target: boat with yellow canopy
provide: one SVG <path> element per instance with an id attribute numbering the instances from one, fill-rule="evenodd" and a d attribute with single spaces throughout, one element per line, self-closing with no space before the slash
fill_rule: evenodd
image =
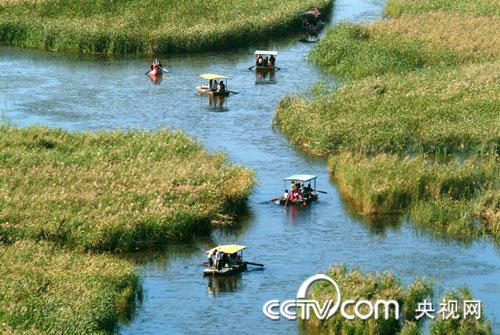
<path id="1" fill-rule="evenodd" d="M 246 247 L 244 245 L 234 244 L 229 244 L 227 245 L 220 245 L 211 249 L 206 251 L 208 262 L 204 263 L 208 267 L 202 271 L 205 276 L 224 276 L 242 272 L 247 270 L 247 265 L 253 265 L 261 267 L 265 265 L 246 261 L 243 261 L 243 251 Z"/>
<path id="2" fill-rule="evenodd" d="M 208 74 L 202 74 L 198 76 L 201 78 L 200 85 L 196 87 L 197 92 L 203 95 L 222 96 L 227 96 L 231 93 L 228 89 L 227 80 L 228 82 L 229 77 L 223 75 L 207 73 Z M 224 84 L 225 88 L 222 90 L 219 89 L 215 83 L 216 81 L 219 83 L 223 82 L 226 81 Z M 204 80 L 207 80 L 206 84 L 203 83 Z"/>

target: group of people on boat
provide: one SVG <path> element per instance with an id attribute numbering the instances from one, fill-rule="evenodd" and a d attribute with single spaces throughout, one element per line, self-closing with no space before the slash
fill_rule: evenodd
<path id="1" fill-rule="evenodd" d="M 282 199 L 286 201 L 286 200 L 293 201 L 301 201 L 305 199 L 309 199 L 310 198 L 313 191 L 312 186 L 311 188 L 310 182 L 307 186 L 303 185 L 305 184 L 292 182 L 290 187 L 290 191 L 286 189 L 284 194 L 283 195 Z"/>
<path id="2" fill-rule="evenodd" d="M 231 267 L 236 265 L 240 265 L 242 263 L 241 256 L 236 253 L 230 254 L 224 253 L 223 251 L 215 249 L 215 250 L 207 255 L 208 261 L 208 268 L 215 268 L 220 271 L 226 266 Z"/>
<path id="3" fill-rule="evenodd" d="M 269 57 L 265 57 L 265 58 L 261 55 L 257 55 L 256 62 L 256 66 L 259 67 L 274 67 L 275 65 L 276 59 L 273 54 Z"/>
<path id="4" fill-rule="evenodd" d="M 216 80 L 214 80 L 210 79 L 209 81 L 208 90 L 213 92 L 222 93 L 226 92 L 226 87 L 223 81 L 222 80 L 219 82 Z"/>

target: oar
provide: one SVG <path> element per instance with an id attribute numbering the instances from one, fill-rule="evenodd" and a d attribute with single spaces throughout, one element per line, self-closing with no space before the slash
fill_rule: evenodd
<path id="1" fill-rule="evenodd" d="M 264 267 L 264 265 L 259 263 L 247 262 L 244 263 L 257 266 Z"/>
<path id="2" fill-rule="evenodd" d="M 276 66 L 275 65 L 276 70 L 281 70 L 281 68 L 280 68 Z"/>
<path id="3" fill-rule="evenodd" d="M 327 192 L 318 190 L 314 190 L 317 192 L 324 194 L 329 194 Z"/>
<path id="4" fill-rule="evenodd" d="M 167 73 L 169 72 L 169 71 L 163 68 L 164 67 L 159 67 L 161 70 Z"/>
<path id="5" fill-rule="evenodd" d="M 274 202 L 281 199 L 279 198 L 274 198 L 270 200 L 272 201 L 270 202 Z"/>
<path id="6" fill-rule="evenodd" d="M 252 70 L 256 65 L 254 65 L 250 67 L 249 66 L 248 70 Z"/>
<path id="7" fill-rule="evenodd" d="M 241 94 L 238 92 L 232 91 L 228 91 L 229 93 L 236 94 Z"/>
<path id="8" fill-rule="evenodd" d="M 151 71 L 152 70 L 148 70 L 145 74 L 146 75 L 148 75 Z"/>

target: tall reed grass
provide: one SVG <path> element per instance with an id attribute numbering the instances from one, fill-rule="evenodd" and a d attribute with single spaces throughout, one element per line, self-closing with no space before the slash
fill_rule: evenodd
<path id="1" fill-rule="evenodd" d="M 221 154 L 208 154 L 199 144 L 180 132 L 170 132 L 163 130 L 155 132 L 122 131 L 91 133 L 70 133 L 65 131 L 40 128 L 17 129 L 2 126 L 0 143 L 0 240 L 10 242 L 21 239 L 47 240 L 82 250 L 95 250 L 128 251 L 154 247 L 162 244 L 191 238 L 196 235 L 208 232 L 212 223 L 228 215 L 236 215 L 243 206 L 253 184 L 253 174 L 249 170 L 227 164 L 225 156 Z"/>
<path id="2" fill-rule="evenodd" d="M 473 16 L 500 16 L 500 10 L 497 0 L 476 0 L 472 1 L 468 0 L 388 0 L 386 6 L 386 13 L 391 16 L 399 16 L 406 13 L 411 14 L 430 12 L 436 11 L 457 13 L 462 15 Z"/>
<path id="3" fill-rule="evenodd" d="M 500 119 L 498 115 L 500 104 L 498 97 L 500 90 L 500 62 L 481 64 L 474 64 L 451 68 L 445 67 L 433 68 L 411 73 L 368 78 L 348 83 L 333 92 L 312 97 L 294 96 L 282 99 L 277 108 L 275 119 L 278 125 L 288 136 L 291 142 L 314 154 L 324 155 L 344 151 L 371 153 L 389 152 L 394 153 L 445 153 L 494 152 L 500 149 Z"/>
<path id="4" fill-rule="evenodd" d="M 443 65 L 458 65 L 476 62 L 493 61 L 500 58 L 500 39 L 497 32 L 500 28 L 500 16 L 492 17 L 464 17 L 459 15 L 440 12 L 433 13 L 404 15 L 398 18 L 375 22 L 369 25 L 349 24 L 341 24 L 329 29 L 326 35 L 316 47 L 312 49 L 310 56 L 312 60 L 327 72 L 343 78 L 356 79 L 374 75 L 381 75 L 387 73 L 405 73 L 430 66 Z"/>
<path id="5" fill-rule="evenodd" d="M 342 301 L 349 299 L 356 300 L 365 299 L 370 301 L 374 304 L 377 299 L 391 299 L 399 302 L 401 315 L 399 321 L 395 317 L 395 310 L 391 308 L 389 320 L 383 318 L 363 320 L 347 320 L 337 313 L 327 321 L 319 321 L 312 312 L 311 320 L 304 322 L 305 326 L 329 334 L 398 334 L 402 331 L 406 332 L 416 325 L 414 317 L 414 309 L 420 301 L 433 295 L 432 283 L 424 279 L 417 279 L 411 285 L 405 286 L 391 273 L 364 273 L 358 270 L 348 270 L 344 265 L 338 265 L 331 268 L 327 274 L 335 280 L 339 286 L 342 293 Z M 326 283 L 318 283 L 312 288 L 311 298 L 318 300 L 322 304 L 327 299 L 335 299 L 336 293 L 332 286 Z M 367 305 L 360 308 L 362 314 L 367 312 Z M 354 308 L 350 305 L 346 311 L 352 314 Z"/>
<path id="6" fill-rule="evenodd" d="M 341 153 L 330 158 L 329 166 L 343 196 L 348 199 L 364 214 L 402 213 L 409 209 L 411 218 L 421 227 L 439 236 L 450 237 L 468 241 L 478 236 L 484 231 L 488 232 L 494 239 L 500 241 L 498 230 L 498 218 L 500 214 L 499 202 L 492 199 L 497 194 L 500 183 L 500 166 L 498 156 L 477 157 L 463 162 L 455 160 L 446 163 L 430 160 L 422 156 L 404 158 L 398 155 L 381 154 L 370 157 L 348 153 Z"/>
<path id="7" fill-rule="evenodd" d="M 0 2 L 0 41 L 12 45 L 53 50 L 68 50 L 82 52 L 116 54 L 130 53 L 147 54 L 173 52 L 218 50 L 271 40 L 275 40 L 277 36 L 286 35 L 300 27 L 300 14 L 314 5 L 325 11 L 331 7 L 331 0 L 320 0 L 310 1 L 290 0 L 286 1 L 272 0 L 253 1 L 249 0 L 230 1 L 216 0 L 162 0 L 140 1 L 136 0 L 118 1 L 105 0 L 91 1 L 36 1 Z"/>
<path id="8" fill-rule="evenodd" d="M 133 303 L 139 284 L 139 279 L 130 263 L 107 255 L 92 255 L 63 251 L 48 242 L 35 243 L 28 241 L 19 241 L 9 245 L 0 245 L 0 333 L 5 334 L 102 334 L 114 332 L 117 321 L 127 316 L 127 311 Z"/>

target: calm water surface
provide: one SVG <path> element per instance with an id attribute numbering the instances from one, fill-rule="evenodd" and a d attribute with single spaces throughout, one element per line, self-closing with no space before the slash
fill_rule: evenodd
<path id="1" fill-rule="evenodd" d="M 290 146 L 282 133 L 272 127 L 273 114 L 280 97 L 297 92 L 304 92 L 319 79 L 335 85 L 306 60 L 311 44 L 294 41 L 256 46 L 240 52 L 164 58 L 162 62 L 171 72 L 156 86 L 144 74 L 150 60 L 138 58 L 111 58 L 69 55 L 5 48 L 0 48 L 0 114 L 10 123 L 21 127 L 37 124 L 74 130 L 127 129 L 155 129 L 162 127 L 181 129 L 200 140 L 210 150 L 227 152 L 233 162 L 253 168 L 259 181 L 249 201 L 249 213 L 238 226 L 227 230 L 217 230 L 208 238 L 188 245 L 172 246 L 160 255 L 137 257 L 136 261 L 143 278 L 144 298 L 130 323 L 120 325 L 121 334 L 201 333 L 255 333 L 262 330 L 267 334 L 301 333 L 294 321 L 273 322 L 266 319 L 261 311 L 262 305 L 269 299 L 286 299 L 294 297 L 301 282 L 314 273 L 327 269 L 329 265 L 341 263 L 371 271 L 392 270 L 409 283 L 417 274 L 435 278 L 437 290 L 468 284 L 476 297 L 482 300 L 496 330 L 500 330 L 500 311 L 496 308 L 500 299 L 500 255 L 497 247 L 486 240 L 465 244 L 437 239 L 416 229 L 402 217 L 382 223 L 365 222 L 346 208 L 328 174 L 325 161 L 304 155 Z M 267 265 L 263 271 L 253 270 L 227 280 L 208 279 L 201 276 L 203 252 L 214 244 L 236 242 L 247 245 L 246 258 Z M 318 188 L 329 193 L 307 209 L 285 208 L 271 204 L 269 200 L 283 193 L 281 178 L 294 173 L 309 173 L 318 175 Z M 332 23 L 344 20 L 359 22 L 379 18 L 382 14 L 383 0 L 337 0 L 333 10 Z M 199 84 L 198 73 L 212 72 L 230 75 L 229 88 L 240 93 L 227 98 L 221 107 L 213 106 L 214 102 L 195 94 L 195 86 Z M 247 69 L 253 62 L 253 49 L 279 49 L 278 63 L 283 70 L 276 73 L 275 84 L 255 85 L 255 74 Z"/>

